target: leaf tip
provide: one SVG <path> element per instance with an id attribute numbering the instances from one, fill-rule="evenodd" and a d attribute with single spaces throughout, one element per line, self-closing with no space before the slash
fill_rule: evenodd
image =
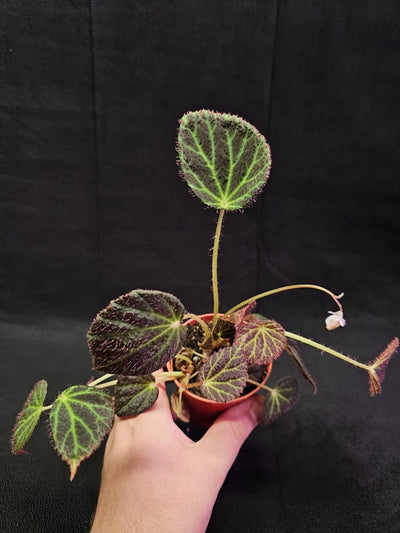
<path id="1" fill-rule="evenodd" d="M 369 392 L 371 397 L 377 394 L 381 393 L 381 386 L 385 378 L 385 374 L 387 366 L 389 362 L 399 346 L 399 340 L 396 336 L 387 346 L 383 351 L 369 366 Z"/>
<path id="2" fill-rule="evenodd" d="M 78 459 L 71 459 L 73 460 L 69 461 L 68 462 L 70 469 L 70 481 L 74 481 L 73 480 L 75 476 L 79 465 L 81 461 Z"/>

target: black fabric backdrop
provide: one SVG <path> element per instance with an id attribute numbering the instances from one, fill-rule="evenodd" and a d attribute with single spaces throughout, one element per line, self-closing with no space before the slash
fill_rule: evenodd
<path id="1" fill-rule="evenodd" d="M 70 384 L 86 382 L 92 371 L 84 334 L 96 312 L 117 296 L 135 288 L 155 288 L 176 294 L 192 312 L 210 311 L 210 246 L 216 215 L 189 196 L 176 171 L 174 144 L 178 119 L 185 111 L 206 108 L 239 114 L 257 126 L 271 144 L 273 163 L 269 184 L 253 208 L 226 217 L 220 266 L 221 294 L 224 309 L 256 292 L 289 283 L 312 282 L 343 292 L 348 327 L 326 333 L 323 321 L 333 303 L 323 294 L 301 291 L 275 296 L 260 304 L 258 310 L 293 329 L 367 361 L 375 357 L 399 332 L 399 134 L 399 3 L 394 0 L 335 1 L 321 0 L 220 0 L 120 1 L 2 0 L 0 5 L 1 31 L 1 292 L 1 445 L 0 530 L 6 532 L 87 532 L 98 494 L 103 448 L 83 463 L 73 483 L 69 484 L 67 467 L 51 448 L 42 422 L 28 445 L 29 456 L 15 457 L 9 452 L 9 435 L 16 415 L 33 383 L 42 378 L 49 380 L 49 398 Z M 257 429 L 244 446 L 221 491 L 208 532 L 400 532 L 400 484 L 399 357 L 391 363 L 381 396 L 369 399 L 365 373 L 317 351 L 306 348 L 301 352 L 320 388 L 315 398 L 308 383 L 301 383 L 301 400 L 286 416 L 266 429 Z M 273 379 L 295 372 L 290 361 L 282 360 L 274 366 Z"/>

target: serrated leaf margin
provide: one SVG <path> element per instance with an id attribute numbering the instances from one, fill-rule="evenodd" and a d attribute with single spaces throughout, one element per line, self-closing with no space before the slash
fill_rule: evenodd
<path id="1" fill-rule="evenodd" d="M 85 385 L 74 385 L 66 389 L 59 394 L 52 407 L 49 414 L 49 422 L 50 434 L 55 448 L 63 460 L 69 464 L 70 470 L 70 480 L 72 481 L 81 462 L 92 454 L 100 445 L 102 441 L 112 426 L 114 415 L 113 403 L 110 395 L 104 391 Z M 60 418 L 59 417 L 61 408 L 71 402 L 71 397 L 75 394 L 81 396 L 91 396 L 96 398 L 97 403 L 73 399 L 72 402 L 83 404 L 93 413 L 94 405 L 105 411 L 103 418 L 95 414 L 97 427 L 89 429 L 87 423 L 84 424 L 81 417 L 75 414 L 74 418 L 79 419 L 91 437 L 91 446 L 78 445 L 75 429 L 75 422 L 72 417 L 70 408 L 65 407 L 69 418 L 72 429 L 73 451 L 68 451 L 66 447 L 66 441 L 70 432 L 70 428 L 68 428 L 68 421 L 63 419 L 61 432 L 63 435 L 62 441 L 58 434 Z M 80 454 L 78 450 L 82 450 Z"/>
<path id="2" fill-rule="evenodd" d="M 29 393 L 24 405 L 17 417 L 12 433 L 11 444 L 12 453 L 17 455 L 26 453 L 23 448 L 30 438 L 39 421 L 47 391 L 48 384 L 46 380 L 42 379 L 37 382 Z M 21 437 L 19 443 L 18 433 L 24 430 L 25 434 Z M 27 413 L 33 411 L 29 414 Z"/>
<path id="3" fill-rule="evenodd" d="M 136 289 L 111 301 L 109 305 L 97 314 L 90 327 L 87 335 L 89 348 L 93 358 L 93 368 L 102 371 L 119 375 L 147 375 L 157 370 L 167 363 L 183 345 L 186 335 L 186 329 L 181 322 L 185 313 L 185 308 L 178 298 L 169 293 L 154 290 Z M 167 314 L 163 315 L 155 310 L 158 305 Z M 129 302 L 135 302 L 136 307 L 129 305 Z"/>
<path id="4" fill-rule="evenodd" d="M 270 147 L 260 132 L 251 124 L 240 117 L 227 113 L 221 113 L 203 109 L 198 111 L 188 112 L 180 119 L 177 139 L 178 165 L 180 175 L 188 184 L 192 193 L 198 197 L 203 203 L 213 208 L 234 211 L 244 208 L 251 204 L 267 182 L 271 165 L 271 156 Z M 247 167 L 245 175 L 240 178 L 240 183 L 233 188 L 235 168 L 243 165 L 242 155 L 250 152 L 247 147 L 250 138 L 256 147 L 251 162 Z M 202 134 L 206 137 L 211 153 L 207 155 L 204 145 L 198 137 L 199 124 L 203 129 Z M 233 144 L 238 131 L 242 134 L 238 136 L 240 147 L 234 154 Z M 199 177 L 198 168 L 200 164 L 208 175 Z M 221 168 L 227 164 L 226 159 L 230 159 L 223 176 L 219 175 Z M 185 132 L 189 132 L 190 145 L 184 140 Z M 213 134 L 219 125 L 221 134 L 215 138 Z M 195 125 L 193 130 L 188 126 L 191 119 Z M 234 133 L 228 131 L 228 126 L 235 126 Z M 244 194 L 238 197 L 238 191 Z M 209 181 L 208 187 L 204 184 Z M 257 167 L 261 160 L 261 166 Z"/>
<path id="5" fill-rule="evenodd" d="M 120 376 L 114 390 L 115 398 L 115 414 L 120 417 L 127 416 L 135 416 L 149 409 L 157 400 L 159 392 L 154 376 L 150 374 L 145 376 Z"/>
<path id="6" fill-rule="evenodd" d="M 297 401 L 298 395 L 298 383 L 296 379 L 291 377 L 284 377 L 279 379 L 273 389 L 274 392 L 268 391 L 264 403 L 263 410 L 261 416 L 260 424 L 263 425 L 273 422 L 283 414 L 288 411 L 293 404 Z"/>
<path id="7" fill-rule="evenodd" d="M 203 397 L 220 402 L 226 402 L 239 397 L 245 387 L 248 376 L 246 360 L 242 351 L 238 346 L 229 346 L 212 353 L 199 372 L 200 390 Z"/>
<path id="8" fill-rule="evenodd" d="M 281 354 L 285 347 L 287 342 L 284 329 L 277 321 L 270 319 L 261 320 L 253 315 L 250 315 L 241 325 L 238 333 L 235 338 L 234 345 L 240 346 L 249 364 L 267 364 L 278 358 Z"/>

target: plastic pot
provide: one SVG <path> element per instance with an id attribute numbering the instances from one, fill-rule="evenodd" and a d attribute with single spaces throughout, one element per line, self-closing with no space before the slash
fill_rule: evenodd
<path id="1" fill-rule="evenodd" d="M 252 391 L 238 398 L 225 402 L 217 402 L 209 399 L 203 398 L 186 390 L 183 393 L 184 401 L 190 412 L 190 420 L 206 427 L 210 426 L 218 416 L 220 414 L 227 409 L 241 403 L 255 394 L 257 394 L 261 387 L 255 387 Z M 268 379 L 272 369 L 272 363 L 268 363 L 266 371 L 266 374 L 262 382 L 263 385 Z M 205 322 L 211 322 L 213 318 L 212 312 L 207 314 L 199 315 Z M 173 371 L 173 361 L 168 361 L 167 366 L 169 371 Z M 185 323 L 188 325 L 194 325 L 197 320 L 191 319 Z M 179 389 L 179 382 L 175 380 L 175 383 Z"/>

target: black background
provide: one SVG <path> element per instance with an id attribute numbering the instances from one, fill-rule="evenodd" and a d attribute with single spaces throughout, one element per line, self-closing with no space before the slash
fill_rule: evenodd
<path id="1" fill-rule="evenodd" d="M 42 378 L 49 380 L 49 399 L 70 384 L 86 382 L 92 371 L 84 334 L 94 316 L 109 300 L 135 288 L 153 288 L 175 293 L 192 313 L 210 311 L 210 249 L 216 214 L 190 195 L 177 174 L 174 147 L 178 119 L 185 111 L 206 108 L 238 114 L 254 124 L 270 141 L 273 160 L 271 180 L 252 209 L 226 216 L 220 266 L 221 298 L 224 309 L 260 291 L 291 283 L 317 283 L 346 294 L 343 302 L 349 326 L 327 333 L 323 319 L 334 306 L 327 296 L 306 290 L 274 296 L 259 304 L 258 310 L 286 326 L 368 362 L 399 332 L 399 134 L 399 8 L 396 0 L 333 1 L 323 0 L 209 0 L 129 1 L 1 0 L 1 42 L 1 300 L 1 532 L 86 532 L 95 507 L 101 471 L 102 450 L 84 462 L 70 485 L 66 466 L 51 448 L 42 422 L 28 445 L 29 456 L 13 457 L 9 450 L 9 435 L 16 415 L 33 383 Z M 301 381 L 301 400 L 285 417 L 267 429 L 257 429 L 244 446 L 221 491 L 208 532 L 398 532 L 400 528 L 400 484 L 399 357 L 391 363 L 381 396 L 369 399 L 366 373 L 307 347 L 301 352 L 320 389 L 315 398 L 308 383 Z M 275 366 L 271 380 L 296 371 L 283 357 Z"/>

